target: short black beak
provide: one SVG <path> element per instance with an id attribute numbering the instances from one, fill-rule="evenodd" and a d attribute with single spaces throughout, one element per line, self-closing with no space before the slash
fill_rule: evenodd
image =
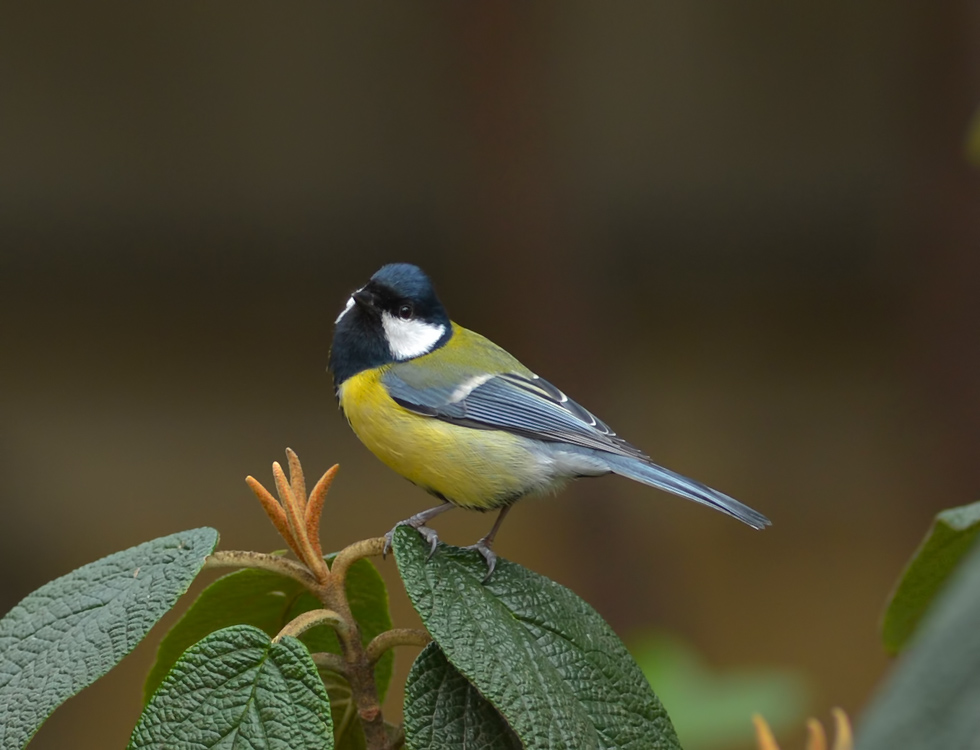
<path id="1" fill-rule="evenodd" d="M 370 309 L 374 308 L 376 300 L 374 293 L 366 289 L 360 289 L 351 296 L 357 304 L 363 308 Z"/>

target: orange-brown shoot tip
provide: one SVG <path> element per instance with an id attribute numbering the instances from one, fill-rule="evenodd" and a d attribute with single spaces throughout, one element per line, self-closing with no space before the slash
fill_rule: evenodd
<path id="1" fill-rule="evenodd" d="M 760 750 L 780 750 L 772 733 L 771 729 L 765 719 L 759 714 L 753 714 L 752 720 L 755 727 L 758 746 Z"/>
<path id="2" fill-rule="evenodd" d="M 250 475 L 248 475 L 245 480 L 246 484 L 256 496 L 263 497 L 269 494 L 265 487 L 256 479 Z"/>
<path id="3" fill-rule="evenodd" d="M 809 718 L 806 723 L 807 729 L 807 739 L 806 750 L 826 750 L 826 736 L 822 724 L 814 718 Z"/>
<path id="4" fill-rule="evenodd" d="M 277 487 L 278 489 L 279 487 L 281 498 L 283 489 L 291 489 L 285 473 L 282 467 L 278 462 L 274 462 L 272 468 Z"/>
<path id="5" fill-rule="evenodd" d="M 835 722 L 835 737 L 834 750 L 853 750 L 854 743 L 852 730 L 849 718 L 845 712 L 839 707 L 835 707 L 830 710 Z"/>
<path id="6" fill-rule="evenodd" d="M 835 734 L 832 750 L 854 750 L 853 737 L 849 719 L 844 711 L 839 708 L 833 708 L 831 712 L 833 716 L 835 727 Z M 811 718 L 806 721 L 807 735 L 805 750 L 828 750 L 827 736 L 823 726 L 818 720 Z M 756 730 L 757 742 L 759 750 L 779 750 L 769 725 L 761 715 L 755 714 L 752 718 Z"/>
<path id="7" fill-rule="evenodd" d="M 314 486 L 310 494 L 310 501 L 314 500 L 317 496 L 326 494 L 331 486 L 334 478 L 340 466 L 336 464 L 326 470 Z"/>

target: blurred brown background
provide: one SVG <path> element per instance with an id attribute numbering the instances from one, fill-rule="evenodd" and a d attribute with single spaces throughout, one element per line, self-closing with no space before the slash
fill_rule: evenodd
<path id="1" fill-rule="evenodd" d="M 287 444 L 298 451 L 310 474 L 342 464 L 324 523 L 326 549 L 380 533 L 430 501 L 362 449 L 338 413 L 325 367 L 333 320 L 349 294 L 385 261 L 413 260 L 429 271 L 454 319 L 498 341 L 662 462 L 731 493 L 772 517 L 773 528 L 760 534 L 722 516 L 617 478 L 579 483 L 559 498 L 522 504 L 502 529 L 498 552 L 567 584 L 598 608 L 624 637 L 655 627 L 687 638 L 718 668 L 761 664 L 799 669 L 813 684 L 812 710 L 823 717 L 833 704 L 857 714 L 886 667 L 876 625 L 887 592 L 935 510 L 976 500 L 980 486 L 980 179 L 962 157 L 967 123 L 980 98 L 980 16 L 969 2 L 760 2 L 468 4 L 324 3 L 7 3 L 0 13 L 0 495 L 0 610 L 5 611 L 41 583 L 103 555 L 184 528 L 213 524 L 227 549 L 282 547 L 242 481 L 249 472 L 267 483 Z M 138 715 L 141 680 L 155 649 L 151 642 L 53 716 L 31 747 L 122 747 Z M 469 544 L 492 519 L 458 512 L 437 523 L 447 541 Z M 390 561 L 383 565 L 398 623 L 414 619 Z M 400 691 L 393 690 L 387 712 L 400 715 Z M 413 654 L 400 654 L 402 680 Z"/>

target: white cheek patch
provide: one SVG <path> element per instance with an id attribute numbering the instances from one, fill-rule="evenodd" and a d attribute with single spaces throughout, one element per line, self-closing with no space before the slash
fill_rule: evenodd
<path id="1" fill-rule="evenodd" d="M 392 356 L 397 360 L 405 360 L 428 353 L 445 334 L 445 326 L 432 324 L 417 320 L 403 320 L 384 311 L 381 317 L 384 331 Z"/>
<path id="2" fill-rule="evenodd" d="M 338 316 L 335 321 L 335 325 L 349 312 L 354 305 L 355 301 L 353 297 L 350 297 L 347 302 L 344 309 Z"/>

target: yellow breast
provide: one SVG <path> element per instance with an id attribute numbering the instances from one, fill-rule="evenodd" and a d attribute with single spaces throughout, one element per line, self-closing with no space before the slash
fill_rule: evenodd
<path id="1" fill-rule="evenodd" d="M 466 428 L 410 412 L 393 401 L 380 381 L 384 368 L 358 373 L 344 382 L 339 389 L 340 403 L 353 430 L 360 440 L 388 466 L 412 482 L 460 506 L 479 509 L 490 509 L 502 506 L 535 489 L 540 480 L 540 461 L 519 437 L 500 431 Z"/>

